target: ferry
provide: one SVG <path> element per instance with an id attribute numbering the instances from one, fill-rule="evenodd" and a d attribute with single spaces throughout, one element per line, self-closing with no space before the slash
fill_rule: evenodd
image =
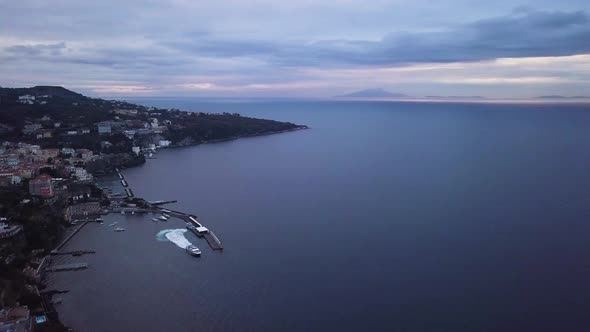
<path id="1" fill-rule="evenodd" d="M 125 229 L 120 227 L 116 228 L 113 230 L 116 232 L 121 232 L 125 231 Z"/>
<path id="2" fill-rule="evenodd" d="M 201 253 L 200 249 L 193 245 L 188 245 L 185 250 L 187 251 L 187 253 L 193 256 L 200 256 L 201 254 Z"/>

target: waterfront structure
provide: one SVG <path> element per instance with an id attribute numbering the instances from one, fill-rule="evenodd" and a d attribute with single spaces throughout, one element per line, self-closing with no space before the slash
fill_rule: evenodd
<path id="1" fill-rule="evenodd" d="M 82 203 L 73 205 L 69 207 L 67 213 L 70 219 L 78 217 L 87 217 L 90 215 L 99 215 L 102 211 L 99 202 L 88 202 L 86 203 Z"/>
<path id="2" fill-rule="evenodd" d="M 54 196 L 53 180 L 51 176 L 43 174 L 38 177 L 29 181 L 29 190 L 30 194 L 47 198 Z"/>
<path id="3" fill-rule="evenodd" d="M 171 142 L 172 141 L 166 140 L 160 140 L 159 143 L 159 147 L 163 148 L 168 147 L 170 146 Z"/>

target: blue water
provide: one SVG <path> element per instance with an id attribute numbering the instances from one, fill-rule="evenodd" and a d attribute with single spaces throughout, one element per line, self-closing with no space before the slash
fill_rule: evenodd
<path id="1" fill-rule="evenodd" d="M 201 258 L 191 257 L 175 244 L 156 241 L 155 236 L 163 230 L 184 228 L 181 221 L 153 222 L 149 217 L 109 215 L 104 221 L 118 220 L 128 231 L 116 234 L 100 225 L 89 225 L 68 246 L 98 250 L 96 255 L 83 257 L 92 266 L 88 270 L 56 276 L 54 282 L 73 291 L 65 295 L 60 312 L 65 323 L 85 331 L 494 331 L 588 331 L 590 322 L 590 108 L 580 105 L 529 105 L 280 101 L 202 101 L 191 99 L 147 99 L 140 102 L 151 105 L 210 112 L 231 112 L 310 125 L 310 130 L 163 151 L 143 166 L 123 172 L 136 195 L 152 200 L 179 199 L 173 208 L 195 214 L 224 241 L 225 249 L 222 253 L 211 251 L 205 241 L 185 232 L 186 238 L 204 251 Z"/>

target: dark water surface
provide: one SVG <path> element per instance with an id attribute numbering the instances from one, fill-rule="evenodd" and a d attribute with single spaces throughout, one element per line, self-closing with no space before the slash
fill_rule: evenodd
<path id="1" fill-rule="evenodd" d="M 585 331 L 590 330 L 590 109 L 582 106 L 389 103 L 293 102 L 277 101 L 236 102 L 154 99 L 140 101 L 146 104 L 212 112 L 231 112 L 310 125 L 310 130 L 163 151 L 140 167 L 123 171 L 134 193 L 149 200 L 178 199 L 169 207 L 195 214 L 224 241 L 225 251 L 213 252 L 204 241 L 186 232 L 185 237 L 203 250 L 202 258 L 193 258 L 171 242 L 156 241 L 158 231 L 184 228 L 181 221 L 153 222 L 150 217 L 109 215 L 104 225 L 89 224 L 65 249 L 97 249 L 97 254 L 69 260 L 89 262 L 89 270 L 52 274 L 52 287 L 70 289 L 59 309 L 64 322 L 81 331 Z M 116 233 L 107 225 L 115 219 L 127 232 Z"/>

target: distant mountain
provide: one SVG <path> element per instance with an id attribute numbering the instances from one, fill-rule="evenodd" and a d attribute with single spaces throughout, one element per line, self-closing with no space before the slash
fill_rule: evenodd
<path id="1" fill-rule="evenodd" d="M 544 96 L 540 96 L 534 98 L 536 99 L 590 99 L 590 96 L 571 96 L 553 95 L 548 95 Z"/>
<path id="2" fill-rule="evenodd" d="M 400 93 L 395 93 L 389 92 L 383 89 L 369 89 L 365 90 L 359 91 L 343 95 L 337 96 L 339 98 L 407 98 L 408 96 L 404 94 Z"/>
<path id="3" fill-rule="evenodd" d="M 486 97 L 480 96 L 427 96 L 424 98 L 433 99 L 454 99 L 469 100 L 473 100 L 486 99 Z"/>

